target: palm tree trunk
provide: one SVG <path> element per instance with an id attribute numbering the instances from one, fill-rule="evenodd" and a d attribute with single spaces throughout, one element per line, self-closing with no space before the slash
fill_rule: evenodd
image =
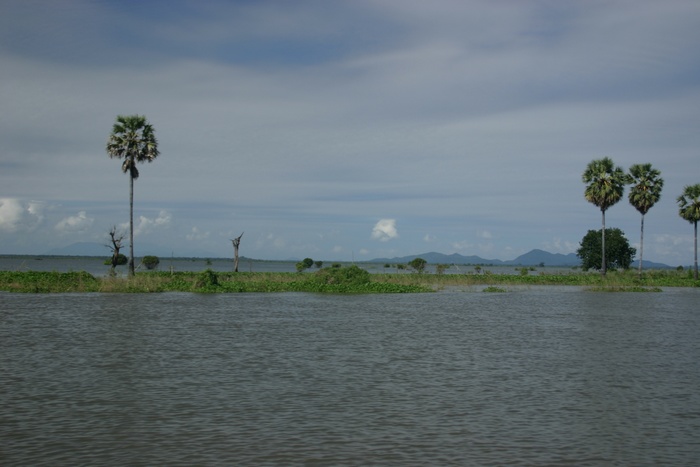
<path id="1" fill-rule="evenodd" d="M 641 228 L 640 245 L 640 249 L 639 266 L 638 268 L 639 276 L 641 279 L 642 273 L 643 249 L 644 224 L 644 214 L 642 214 L 641 219 Z"/>
<path id="2" fill-rule="evenodd" d="M 129 175 L 130 183 L 130 246 L 129 269 L 129 276 L 133 277 L 135 275 L 134 260 L 133 233 L 133 195 L 134 179 L 133 174 L 131 169 Z M 131 166 L 133 169 L 135 161 L 132 154 L 131 162 Z"/>
<path id="3" fill-rule="evenodd" d="M 601 275 L 604 276 L 606 275 L 606 265 L 605 242 L 605 210 L 601 210 L 602 212 L 602 256 L 601 260 L 602 262 L 601 271 Z"/>
<path id="4" fill-rule="evenodd" d="M 698 278 L 698 258 L 697 237 L 697 221 L 695 221 L 694 224 L 694 278 L 697 282 Z"/>

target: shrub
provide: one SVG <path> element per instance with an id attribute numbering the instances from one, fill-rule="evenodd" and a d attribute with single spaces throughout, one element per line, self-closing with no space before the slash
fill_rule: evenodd
<path id="1" fill-rule="evenodd" d="M 197 279 L 195 286 L 196 289 L 204 289 L 217 287 L 219 286 L 219 282 L 217 273 L 210 269 L 207 269 L 198 274 Z"/>
<path id="2" fill-rule="evenodd" d="M 150 256 L 145 256 L 142 260 L 142 262 L 146 267 L 148 270 L 152 270 L 156 268 L 159 264 L 159 258 L 156 256 L 148 255 Z"/>
<path id="3" fill-rule="evenodd" d="M 362 269 L 355 265 L 344 268 L 325 268 L 320 270 L 315 273 L 315 280 L 321 284 L 346 285 L 355 285 L 368 284 L 370 281 L 370 273 L 367 271 Z"/>
<path id="4" fill-rule="evenodd" d="M 117 261 L 117 265 L 124 265 L 128 263 L 128 259 L 124 254 L 120 253 L 118 256 Z M 110 257 L 105 260 L 103 264 L 106 265 L 112 265 L 112 257 Z"/>

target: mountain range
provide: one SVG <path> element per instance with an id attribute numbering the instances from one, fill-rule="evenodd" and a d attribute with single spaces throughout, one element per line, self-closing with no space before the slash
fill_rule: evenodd
<path id="1" fill-rule="evenodd" d="M 580 259 L 573 253 L 568 254 L 552 253 L 539 249 L 534 249 L 511 260 L 486 259 L 475 255 L 466 256 L 455 253 L 450 255 L 434 252 L 391 258 L 379 258 L 373 259 L 367 262 L 376 263 L 405 264 L 418 257 L 425 259 L 429 264 L 487 265 L 500 266 L 536 266 L 541 265 L 559 267 L 569 267 L 580 266 Z M 88 242 L 79 242 L 60 248 L 55 248 L 44 253 L 46 255 L 69 256 L 93 256 L 106 257 L 111 254 L 108 248 L 103 244 Z M 174 253 L 156 245 L 138 244 L 136 250 L 136 256 L 142 256 L 142 254 L 153 254 L 163 257 L 170 257 Z M 645 260 L 642 265 L 646 268 L 670 268 L 667 264 L 653 262 Z M 218 255 L 202 253 L 190 256 L 206 258 L 214 258 Z M 636 267 L 637 261 L 632 263 L 632 267 Z M 128 249 L 124 248 L 123 252 L 128 254 Z"/>
<path id="2" fill-rule="evenodd" d="M 552 253 L 539 249 L 534 249 L 529 252 L 519 256 L 512 260 L 487 259 L 477 256 L 464 256 L 456 253 L 448 255 L 435 252 L 430 252 L 417 255 L 390 258 L 377 258 L 369 262 L 399 264 L 407 263 L 418 257 L 425 259 L 429 264 L 453 264 L 476 265 L 511 266 L 539 266 L 572 267 L 581 265 L 581 260 L 576 254 L 572 253 L 568 254 Z M 670 268 L 665 264 L 643 260 L 643 267 L 648 268 Z M 635 260 L 630 267 L 636 267 L 639 263 Z"/>

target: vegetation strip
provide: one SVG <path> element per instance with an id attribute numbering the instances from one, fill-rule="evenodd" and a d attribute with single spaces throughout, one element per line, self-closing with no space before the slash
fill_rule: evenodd
<path id="1" fill-rule="evenodd" d="M 192 292 L 203 293 L 290 292 L 337 293 L 347 294 L 390 293 L 418 293 L 440 290 L 447 287 L 485 285 L 493 291 L 505 291 L 504 285 L 547 286 L 555 285 L 580 286 L 592 291 L 625 291 L 638 292 L 661 291 L 660 287 L 700 287 L 700 281 L 694 280 L 691 272 L 664 270 L 646 271 L 641 278 L 634 271 L 609 271 L 605 278 L 596 273 L 544 274 L 514 275 L 485 273 L 481 274 L 372 274 L 356 266 L 341 268 L 324 268 L 314 273 L 283 273 L 217 272 L 210 270 L 199 272 L 163 272 L 153 271 L 137 273 L 134 277 L 109 277 L 97 278 L 86 272 L 68 272 L 0 271 L 0 290 L 11 292 L 36 293 L 88 293 L 92 292 L 113 293 Z"/>

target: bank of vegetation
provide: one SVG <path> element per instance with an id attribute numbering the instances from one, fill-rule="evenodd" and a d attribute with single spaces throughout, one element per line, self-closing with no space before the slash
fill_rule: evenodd
<path id="1" fill-rule="evenodd" d="M 633 271 L 611 271 L 605 276 L 595 273 L 576 272 L 566 273 L 531 272 L 521 275 L 484 273 L 478 274 L 429 274 L 423 273 L 401 274 L 372 274 L 356 266 L 323 268 L 312 273 L 266 272 L 216 272 L 209 269 L 201 272 L 172 272 L 150 271 L 137 273 L 132 277 L 96 277 L 86 272 L 74 272 L 0 271 L 0 290 L 10 292 L 35 293 L 143 293 L 166 292 L 223 293 L 279 292 L 344 293 L 418 293 L 457 288 L 468 291 L 470 287 L 485 286 L 482 290 L 489 291 L 507 292 L 509 287 L 562 285 L 567 286 L 577 286 L 596 291 L 660 291 L 662 287 L 700 287 L 700 281 L 695 280 L 689 271 L 665 270 L 648 270 L 641 277 Z"/>

